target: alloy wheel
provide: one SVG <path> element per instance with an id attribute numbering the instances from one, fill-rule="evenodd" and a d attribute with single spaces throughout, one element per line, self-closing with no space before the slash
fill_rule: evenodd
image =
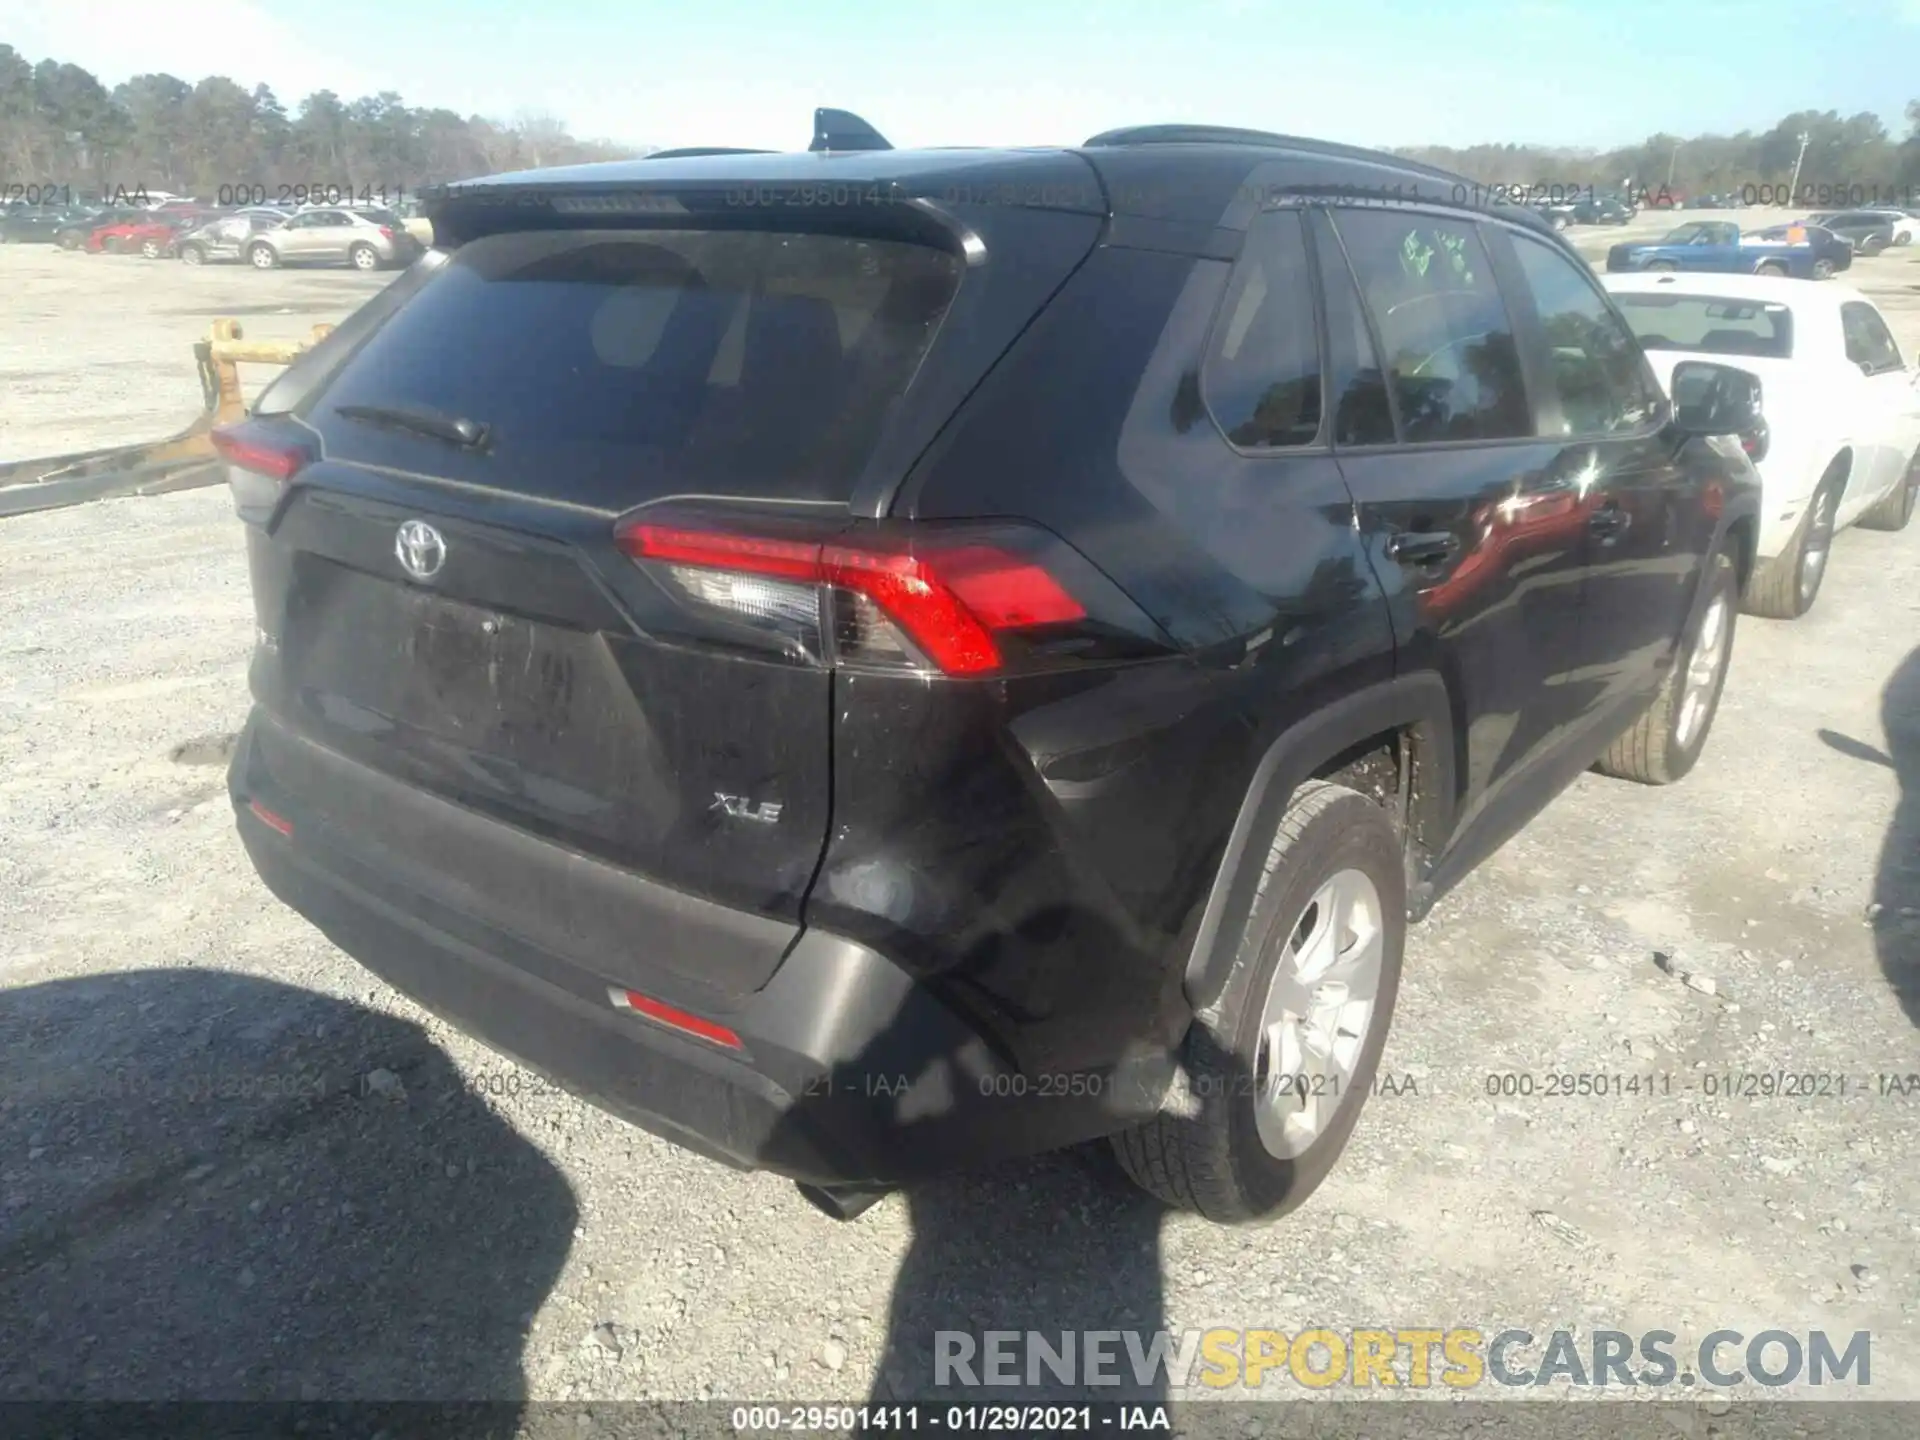
<path id="1" fill-rule="evenodd" d="M 1832 489 L 1824 489 L 1816 497 L 1799 569 L 1799 597 L 1802 610 L 1810 607 L 1820 587 L 1832 543 L 1835 501 Z"/>
<path id="2" fill-rule="evenodd" d="M 1700 729 L 1711 709 L 1732 631 L 1729 621 L 1729 601 L 1724 591 L 1715 595 L 1703 619 L 1688 660 L 1674 738 L 1682 750 L 1686 749 Z"/>
<path id="3" fill-rule="evenodd" d="M 1262 1011 L 1253 1074 L 1253 1098 L 1258 1136 L 1268 1153 L 1280 1159 L 1297 1159 L 1325 1132 L 1345 1097 L 1378 1013 L 1377 1000 L 1382 974 L 1385 927 L 1381 898 L 1372 880 L 1359 869 L 1343 869 L 1326 880 L 1315 892 L 1289 934 L 1276 963 Z"/>

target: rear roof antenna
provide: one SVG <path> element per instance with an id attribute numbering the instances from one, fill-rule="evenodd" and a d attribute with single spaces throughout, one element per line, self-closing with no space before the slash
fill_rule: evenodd
<path id="1" fill-rule="evenodd" d="M 815 113 L 814 136 L 809 149 L 814 152 L 829 151 L 882 151 L 894 148 L 877 130 L 858 116 L 848 111 L 830 108 L 818 108 Z"/>

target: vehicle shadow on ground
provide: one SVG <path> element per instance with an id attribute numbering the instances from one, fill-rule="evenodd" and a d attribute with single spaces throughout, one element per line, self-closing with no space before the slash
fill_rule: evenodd
<path id="1" fill-rule="evenodd" d="M 1879 908 L 1873 918 L 1877 953 L 1882 972 L 1910 1021 L 1920 1027 L 1920 649 L 1914 650 L 1895 671 L 1884 690 L 1882 700 L 1882 726 L 1900 789 L 1899 799 L 1881 849 L 1873 897 Z"/>
<path id="2" fill-rule="evenodd" d="M 870 1399 L 875 1405 L 920 1400 L 1031 1404 L 1157 1400 L 1166 1397 L 1165 1371 L 1138 1376 L 1123 1337 L 1116 1335 L 1107 1347 L 1106 1384 L 1088 1383 L 1080 1346 L 1089 1331 L 1133 1332 L 1144 1343 L 1165 1326 L 1160 1230 L 1167 1210 L 1128 1182 L 1104 1146 L 1092 1146 L 915 1186 L 905 1193 L 913 1235 L 891 1297 L 885 1354 Z M 1035 1331 L 1057 1352 L 1068 1335 L 1074 1384 L 1063 1381 L 1042 1361 L 1030 1370 L 1024 1337 Z M 1015 1385 L 991 1384 L 986 1334 L 990 1331 L 1013 1332 L 1004 1352 Z M 967 1371 L 942 1365 L 941 1332 L 961 1332 L 970 1343 L 970 1371 L 979 1384 L 966 1384 Z"/>
<path id="3" fill-rule="evenodd" d="M 1158 1359 L 1151 1352 L 1158 1332 L 1175 1328 L 1166 1313 L 1161 1232 L 1173 1212 L 1130 1182 L 1105 1140 L 912 1183 L 887 1203 L 905 1205 L 912 1236 L 892 1289 L 882 1355 L 867 1400 L 874 1405 L 923 1402 L 1002 1404 L 1154 1403 L 1168 1399 L 1171 1385 L 1184 1379 L 1170 1354 Z M 827 1110 L 863 1093 L 872 1074 L 886 1075 L 892 1051 L 883 1034 L 864 1053 L 835 1067 L 831 1083 L 787 1112 L 780 1124 L 801 1136 L 834 1127 Z M 892 1153 L 927 1156 L 948 1112 L 902 1121 L 896 1114 L 882 1122 Z M 1017 1132 L 1048 1099 L 1006 1100 L 1004 1127 Z M 1086 1350 L 1092 1332 L 1106 1332 L 1097 1361 Z M 990 1353 L 989 1332 L 1003 1332 L 1004 1340 Z M 1047 1352 L 1029 1351 L 1030 1333 Z"/>
<path id="4" fill-rule="evenodd" d="M 0 1400 L 523 1400 L 522 1355 L 527 1326 L 551 1289 L 571 1243 L 578 1208 L 566 1180 L 541 1154 L 462 1085 L 455 1067 L 419 1026 L 309 991 L 227 972 L 174 968 L 56 981 L 0 995 L 0 1367 Z M 513 1434 L 518 1405 L 466 1414 L 465 1435 Z"/>

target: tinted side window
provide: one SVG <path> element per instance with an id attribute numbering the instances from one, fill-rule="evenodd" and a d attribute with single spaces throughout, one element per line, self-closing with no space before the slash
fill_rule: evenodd
<path id="1" fill-rule="evenodd" d="M 1337 211 L 1336 223 L 1381 342 L 1406 442 L 1482 440 L 1528 436 L 1534 431 L 1511 324 L 1480 235 L 1470 224 L 1383 209 Z"/>
<path id="2" fill-rule="evenodd" d="M 1874 372 L 1904 368 L 1903 361 L 1896 343 L 1878 313 L 1869 306 L 1859 302 L 1848 302 L 1842 306 L 1841 315 L 1846 351 L 1849 360 Z"/>
<path id="3" fill-rule="evenodd" d="M 1267 213 L 1254 220 L 1215 322 L 1202 372 L 1203 395 L 1217 422 L 1235 445 L 1249 450 L 1311 445 L 1318 436 L 1321 416 L 1321 379 L 1311 275 L 1300 214 L 1287 211 Z"/>
<path id="4" fill-rule="evenodd" d="M 1524 235 L 1514 234 L 1513 246 L 1547 340 L 1550 383 L 1558 395 L 1563 419 L 1561 434 L 1596 435 L 1639 429 L 1653 419 L 1658 407 L 1645 379 L 1638 346 L 1581 269 L 1559 252 Z"/>
<path id="5" fill-rule="evenodd" d="M 1327 312 L 1329 400 L 1333 418 L 1332 439 L 1336 446 L 1391 444 L 1396 436 L 1387 385 L 1348 264 L 1324 212 L 1314 217 L 1314 236 Z"/>

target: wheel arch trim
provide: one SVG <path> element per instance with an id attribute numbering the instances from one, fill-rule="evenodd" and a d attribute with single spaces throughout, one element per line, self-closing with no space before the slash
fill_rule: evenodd
<path id="1" fill-rule="evenodd" d="M 1319 770 L 1365 737 L 1392 731 L 1412 732 L 1423 773 L 1415 801 L 1420 813 L 1406 817 L 1410 855 L 1418 853 L 1411 836 L 1426 835 L 1436 851 L 1451 833 L 1455 793 L 1455 757 L 1450 695 L 1443 679 L 1434 671 L 1417 671 L 1364 688 L 1338 700 L 1280 733 L 1269 745 L 1254 772 L 1222 854 L 1186 960 L 1182 989 L 1196 1012 L 1215 1002 L 1223 991 L 1238 948 L 1240 927 L 1253 909 L 1271 838 L 1295 792 Z M 1420 876 L 1409 875 L 1409 892 Z"/>

